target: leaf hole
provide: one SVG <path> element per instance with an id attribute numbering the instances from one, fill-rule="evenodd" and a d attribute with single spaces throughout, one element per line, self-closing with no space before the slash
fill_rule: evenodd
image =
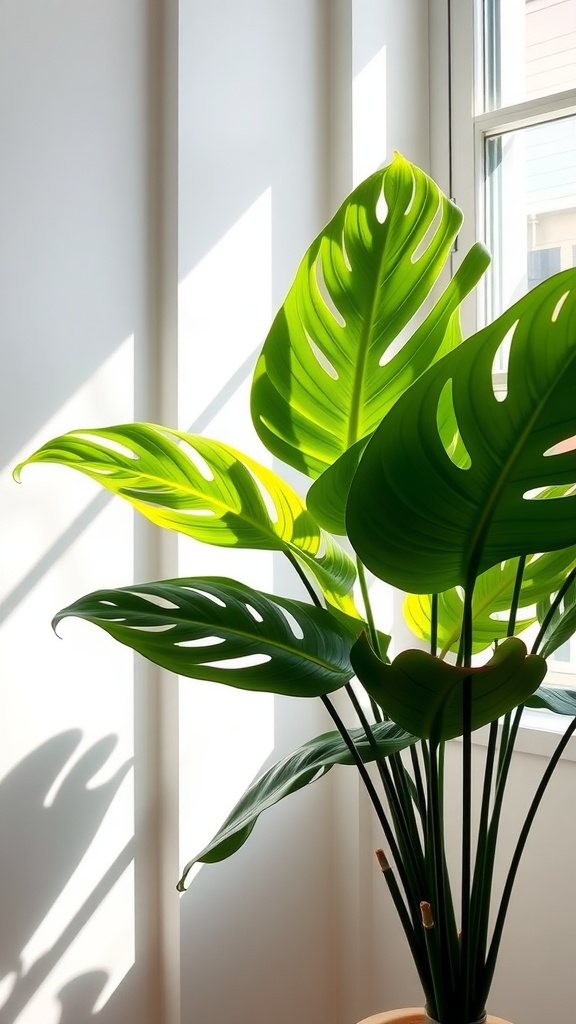
<path id="1" fill-rule="evenodd" d="M 255 621 L 260 623 L 264 621 L 263 617 L 254 607 L 249 604 L 246 604 L 246 608 L 249 613 L 254 619 Z"/>
<path id="2" fill-rule="evenodd" d="M 279 606 L 279 610 L 285 619 L 292 633 L 297 640 L 302 640 L 304 636 L 304 633 L 299 623 L 292 613 L 286 609 Z"/>
<path id="3" fill-rule="evenodd" d="M 208 662 L 204 662 L 205 667 L 210 668 L 226 669 L 233 670 L 258 667 L 271 661 L 271 656 L 266 654 L 259 653 L 255 654 L 246 655 L 221 661 Z"/>
<path id="4" fill-rule="evenodd" d="M 321 530 L 320 534 L 320 538 L 318 547 L 315 553 L 315 559 L 320 562 L 325 556 L 327 552 L 327 537 L 325 532 Z"/>
<path id="5" fill-rule="evenodd" d="M 175 647 L 184 648 L 201 648 L 215 646 L 225 643 L 224 638 L 213 636 L 206 637 L 202 637 L 183 641 L 179 641 L 174 644 Z"/>
<path id="6" fill-rule="evenodd" d="M 375 212 L 377 221 L 383 225 L 388 215 L 388 204 L 383 190 L 382 189 L 376 203 Z"/>
<path id="7" fill-rule="evenodd" d="M 446 381 L 439 397 L 437 411 L 437 429 L 441 442 L 448 457 L 457 468 L 467 471 L 471 466 L 471 459 L 460 432 L 453 399 L 453 382 L 451 378 Z"/>
<path id="8" fill-rule="evenodd" d="M 416 193 L 416 180 L 413 172 L 411 169 L 412 188 L 411 195 L 404 214 L 406 216 L 408 216 L 410 212 L 415 199 Z"/>
<path id="9" fill-rule="evenodd" d="M 571 291 L 567 290 L 561 297 L 556 304 L 552 314 L 551 320 L 554 324 L 556 322 L 559 316 L 561 309 L 569 295 Z"/>
<path id="10" fill-rule="evenodd" d="M 423 236 L 416 247 L 411 256 L 411 260 L 412 264 L 417 263 L 433 245 L 436 236 L 440 227 L 442 218 L 442 208 L 440 198 L 438 198 L 438 204 L 432 219 Z"/>
<path id="11" fill-rule="evenodd" d="M 212 509 L 186 509 L 182 508 L 177 510 L 179 515 L 187 516 L 192 518 L 197 517 L 203 517 L 205 518 L 216 517 L 216 512 Z M 158 507 L 165 507 L 162 505 Z"/>
<path id="12" fill-rule="evenodd" d="M 140 591 L 132 590 L 128 592 L 147 601 L 156 606 L 164 609 L 179 610 L 179 605 L 159 595 L 147 593 Z"/>
<path id="13" fill-rule="evenodd" d="M 556 444 L 544 452 L 544 457 L 547 457 L 562 454 L 576 450 L 576 436 L 572 436 Z"/>
<path id="14" fill-rule="evenodd" d="M 130 624 L 130 628 L 133 630 L 142 632 L 157 633 L 165 632 L 171 630 L 175 628 L 175 623 L 168 623 L 170 624 L 155 625 L 143 626 L 139 626 Z"/>
<path id="15" fill-rule="evenodd" d="M 554 500 L 573 497 L 576 492 L 576 484 L 566 485 L 563 493 L 560 493 L 558 486 L 553 486 L 549 485 L 541 486 L 527 490 L 523 495 L 524 500 Z"/>
<path id="16" fill-rule="evenodd" d="M 519 322 L 517 319 L 503 337 L 495 353 L 492 365 L 492 384 L 494 396 L 497 402 L 501 402 L 505 401 L 508 392 L 507 385 L 507 377 L 510 353 L 513 337 Z"/>
<path id="17" fill-rule="evenodd" d="M 403 331 L 389 344 L 379 359 L 379 366 L 383 367 L 389 363 L 402 349 L 406 341 L 406 332 Z"/>
<path id="18" fill-rule="evenodd" d="M 74 432 L 73 436 L 87 441 L 91 444 L 95 444 L 103 448 L 131 459 L 138 462 L 140 456 L 126 445 L 115 439 L 111 438 L 80 431 L 81 432 Z"/>
<path id="19" fill-rule="evenodd" d="M 263 482 L 252 471 L 249 466 L 245 466 L 251 477 L 259 493 L 265 506 L 268 517 L 273 524 L 278 523 L 279 519 L 278 509 L 270 492 Z"/>
<path id="20" fill-rule="evenodd" d="M 321 368 L 334 380 L 339 380 L 339 375 L 335 368 L 310 335 L 305 330 L 306 337 L 313 354 Z"/>
<path id="21" fill-rule="evenodd" d="M 346 246 L 345 235 L 343 230 L 341 237 L 341 247 L 344 263 L 348 271 L 350 272 L 352 271 L 352 267 Z"/>
<path id="22" fill-rule="evenodd" d="M 345 327 L 346 323 L 345 319 L 337 308 L 333 299 L 328 289 L 325 281 L 321 259 L 318 256 L 315 261 L 314 268 L 317 285 L 324 304 L 336 322 L 341 327 Z"/>
<path id="23" fill-rule="evenodd" d="M 226 603 L 222 600 L 216 595 L 199 588 L 191 586 L 186 588 L 186 586 L 182 589 L 186 589 L 203 597 L 211 601 L 218 606 L 224 608 L 226 607 Z"/>
<path id="24" fill-rule="evenodd" d="M 195 447 L 191 441 L 183 438 L 178 438 L 178 446 L 183 453 L 193 464 L 202 477 L 208 482 L 213 482 L 215 478 L 213 473 L 208 463 Z"/>

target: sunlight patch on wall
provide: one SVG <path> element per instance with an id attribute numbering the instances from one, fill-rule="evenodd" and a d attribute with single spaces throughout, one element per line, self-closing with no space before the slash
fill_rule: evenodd
<path id="1" fill-rule="evenodd" d="M 262 451 L 249 419 L 248 390 L 254 358 L 269 329 L 271 318 L 272 250 L 272 190 L 268 187 L 195 267 L 179 286 L 179 427 L 186 430 L 199 421 L 203 432 L 261 457 Z"/>
<path id="2" fill-rule="evenodd" d="M 234 224 L 180 285 L 179 310 L 179 425 L 225 442 L 268 464 L 271 458 L 258 441 L 249 416 L 249 394 L 253 365 L 271 323 L 272 251 L 272 190 L 268 187 Z M 267 758 L 274 746 L 274 698 L 270 695 L 241 692 L 222 685 L 183 679 L 180 686 L 181 799 L 181 865 L 199 851 L 214 834 Z M 267 590 L 272 590 L 272 559 L 268 552 L 229 551 L 180 539 L 180 572 L 186 575 L 227 575 Z"/>
<path id="3" fill-rule="evenodd" d="M 384 45 L 354 78 L 353 83 L 353 185 L 357 185 L 387 160 L 386 84 L 387 63 L 386 58 L 386 48 Z"/>
<path id="4" fill-rule="evenodd" d="M 82 475 L 60 467 L 40 465 L 24 469 L 20 487 L 12 481 L 12 465 L 4 468 L 0 477 L 3 529 L 10 531 L 11 543 L 2 547 L 0 603 L 31 573 L 50 547 L 58 542 L 99 494 L 98 488 Z M 134 336 L 130 335 L 115 351 L 24 447 L 15 458 L 14 465 L 27 457 L 49 440 L 69 430 L 108 425 L 132 420 L 134 403 Z"/>

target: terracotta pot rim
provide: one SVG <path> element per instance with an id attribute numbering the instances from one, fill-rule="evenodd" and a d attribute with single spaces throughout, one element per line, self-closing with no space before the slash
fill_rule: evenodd
<path id="1" fill-rule="evenodd" d="M 425 1012 L 423 1008 L 419 1007 L 413 1007 L 387 1011 L 367 1017 L 357 1024 L 425 1024 Z M 509 1024 L 511 1023 L 501 1018 L 488 1014 L 486 1020 L 486 1024 Z"/>

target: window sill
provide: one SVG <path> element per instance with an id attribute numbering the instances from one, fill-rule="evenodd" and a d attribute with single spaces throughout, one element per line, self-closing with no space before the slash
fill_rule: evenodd
<path id="1" fill-rule="evenodd" d="M 515 745 L 515 751 L 548 758 L 552 755 L 560 739 L 571 720 L 568 716 L 557 715 L 545 710 L 525 709 Z M 576 762 L 576 734 L 570 740 L 560 759 Z M 489 730 L 486 726 L 473 734 L 473 744 L 481 746 L 487 746 Z"/>

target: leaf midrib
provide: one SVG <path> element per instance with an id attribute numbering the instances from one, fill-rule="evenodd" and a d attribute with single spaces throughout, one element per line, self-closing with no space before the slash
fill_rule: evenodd
<path id="1" fill-rule="evenodd" d="M 222 628 L 222 624 L 201 620 L 193 620 L 198 625 L 213 629 L 215 635 L 227 631 L 235 637 L 239 637 L 252 642 L 264 642 L 279 651 L 294 655 L 295 654 L 314 665 L 346 677 L 347 673 L 343 668 L 336 668 L 333 663 L 314 656 L 304 649 L 302 651 L 296 648 L 242 629 L 233 629 L 229 627 Z M 98 624 L 106 629 L 106 623 L 124 629 L 132 630 L 138 628 L 111 620 L 98 618 Z M 169 622 L 174 626 L 174 617 L 160 615 L 154 617 L 159 620 L 156 624 L 161 625 Z M 60 617 L 77 616 L 78 612 L 71 611 L 64 614 Z M 142 597 L 138 591 L 131 590 L 127 592 Z M 154 593 L 149 587 L 145 593 Z M 146 636 L 146 632 L 141 632 L 141 636 Z M 163 592 L 157 596 L 164 596 Z M 60 621 L 58 616 L 55 621 Z"/>
<path id="2" fill-rule="evenodd" d="M 377 299 L 383 280 L 386 261 L 388 229 L 382 224 L 384 236 L 382 254 L 371 297 L 368 320 L 364 322 L 364 326 L 361 335 L 360 351 L 356 363 L 352 392 L 346 445 L 346 449 L 350 448 L 359 438 L 358 425 L 359 427 L 360 410 L 363 404 L 363 396 L 365 385 L 366 367 L 371 344 L 371 339 L 376 315 Z"/>
<path id="3" fill-rule="evenodd" d="M 300 553 L 300 550 L 293 540 L 289 540 L 279 532 L 275 532 L 273 524 L 269 517 L 265 524 L 241 511 L 237 511 L 220 499 L 210 497 L 210 504 L 223 513 L 231 514 L 247 524 L 260 530 L 264 535 L 268 535 L 280 540 Z M 206 499 L 205 493 L 195 489 L 190 483 L 184 484 L 147 473 L 149 479 L 172 490 L 176 489 L 185 495 L 189 494 L 193 497 L 198 497 Z M 127 486 L 120 485 L 113 490 L 125 500 L 135 505 L 140 505 L 145 509 L 157 508 L 176 515 L 179 511 L 168 506 L 141 498 L 133 497 L 123 492 L 128 490 Z M 102 486 L 107 486 L 100 479 L 93 476 L 90 470 L 76 466 L 70 468 L 79 468 Z M 306 508 L 302 502 L 301 512 L 307 512 Z M 242 466 L 250 472 L 241 460 L 238 460 Z M 256 488 L 257 495 L 262 502 L 261 496 Z"/>
<path id="4" fill-rule="evenodd" d="M 576 352 L 574 350 L 555 375 L 527 422 L 503 467 L 489 502 L 481 507 L 483 512 L 472 535 L 472 542 L 467 563 L 464 585 L 467 589 L 474 584 L 482 556 L 485 538 L 492 522 L 497 505 L 514 467 L 534 426 L 566 370 L 576 359 Z"/>

